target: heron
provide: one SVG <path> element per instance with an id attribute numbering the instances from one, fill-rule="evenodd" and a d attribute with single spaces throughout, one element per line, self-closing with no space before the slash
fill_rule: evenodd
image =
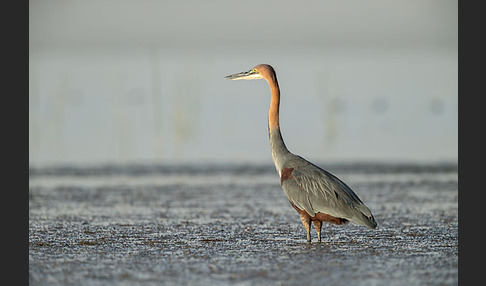
<path id="1" fill-rule="evenodd" d="M 340 225 L 350 222 L 372 229 L 376 228 L 377 224 L 370 210 L 360 199 L 355 192 L 336 176 L 301 157 L 290 152 L 285 145 L 280 129 L 279 119 L 280 91 L 275 70 L 269 64 L 259 64 L 248 71 L 232 74 L 224 78 L 231 80 L 242 80 L 265 79 L 270 87 L 271 97 L 268 115 L 268 126 L 269 138 L 273 162 L 280 178 L 280 182 L 290 204 L 299 214 L 307 235 L 307 242 L 311 242 L 311 221 L 316 229 L 319 243 L 321 241 L 321 231 L 323 222 Z"/>

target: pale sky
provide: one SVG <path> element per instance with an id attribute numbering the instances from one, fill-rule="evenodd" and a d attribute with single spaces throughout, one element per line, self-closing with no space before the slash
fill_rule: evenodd
<path id="1" fill-rule="evenodd" d="M 29 1 L 29 159 L 31 164 L 82 164 L 140 162 L 270 162 L 266 119 L 269 101 L 269 89 L 264 81 L 234 82 L 224 80 L 225 75 L 249 69 L 258 63 L 270 63 L 276 69 L 282 92 L 281 121 L 283 136 L 290 150 L 313 161 L 426 161 L 457 160 L 457 56 L 458 34 L 457 1 L 232 1 L 43 1 Z"/>

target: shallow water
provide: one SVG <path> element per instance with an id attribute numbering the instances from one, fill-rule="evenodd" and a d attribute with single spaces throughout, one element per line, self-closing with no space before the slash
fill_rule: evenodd
<path id="1" fill-rule="evenodd" d="M 88 284 L 93 285 L 161 285 L 292 285 L 297 284 L 320 285 L 454 285 L 458 283 L 458 170 L 456 164 L 418 165 L 348 164 L 320 165 L 345 181 L 372 211 L 379 226 L 374 231 L 352 224 L 341 226 L 324 224 L 322 243 L 316 242 L 316 232 L 312 232 L 313 242 L 308 244 L 298 215 L 289 204 L 282 189 L 275 169 L 270 165 L 138 165 L 86 167 L 30 168 L 29 173 L 29 279 L 32 285 Z"/>

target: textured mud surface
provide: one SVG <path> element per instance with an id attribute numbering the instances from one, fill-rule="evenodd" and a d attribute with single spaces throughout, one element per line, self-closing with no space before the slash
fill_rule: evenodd
<path id="1" fill-rule="evenodd" d="M 458 182 L 457 165 L 324 165 L 320 165 L 345 181 L 371 209 L 378 223 L 378 229 L 372 230 L 352 224 L 343 226 L 323 225 L 323 242 L 316 242 L 316 233 L 313 229 L 313 242 L 307 244 L 299 216 L 287 201 L 273 166 L 200 166 L 114 166 L 83 168 L 31 168 L 29 172 L 29 279 L 31 285 L 189 285 L 456 285 L 458 281 Z"/>

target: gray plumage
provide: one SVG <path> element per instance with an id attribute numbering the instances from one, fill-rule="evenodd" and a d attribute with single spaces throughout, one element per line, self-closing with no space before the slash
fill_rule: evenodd
<path id="1" fill-rule="evenodd" d="M 299 208 L 305 210 L 312 218 L 317 213 L 324 213 L 334 217 L 343 218 L 357 224 L 365 226 L 372 229 L 376 228 L 377 224 L 370 210 L 348 186 L 337 177 L 297 155 L 292 154 L 286 147 L 283 140 L 279 129 L 269 130 L 270 142 L 274 164 L 281 177 L 281 171 L 285 168 L 289 169 L 292 168 L 291 175 L 295 179 L 285 180 L 282 183 L 282 187 L 289 201 L 294 204 Z"/>
<path id="2" fill-rule="evenodd" d="M 280 91 L 275 71 L 270 65 L 261 64 L 248 71 L 235 74 L 225 77 L 232 80 L 251 79 L 265 79 L 269 84 L 271 91 L 271 100 L 268 117 L 270 146 L 274 163 L 281 180 L 282 187 L 291 205 L 298 211 L 307 234 L 307 240 L 311 242 L 310 229 L 310 222 L 312 221 L 316 229 L 319 241 L 321 241 L 321 230 L 322 222 L 328 222 L 338 224 L 342 224 L 349 221 L 372 229 L 376 228 L 377 224 L 370 210 L 348 186 L 337 177 L 297 155 L 292 154 L 286 147 L 280 131 L 279 118 Z"/>

